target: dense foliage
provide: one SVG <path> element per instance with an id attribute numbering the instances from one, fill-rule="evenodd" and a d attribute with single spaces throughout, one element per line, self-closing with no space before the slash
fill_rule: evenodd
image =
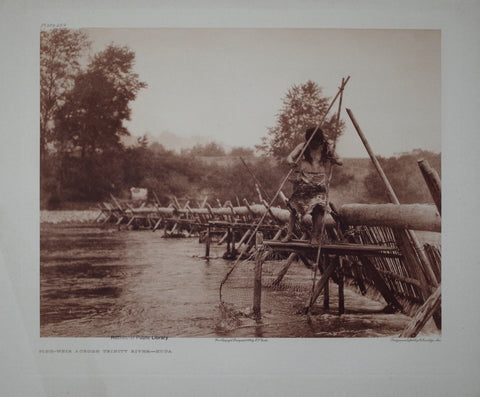
<path id="1" fill-rule="evenodd" d="M 55 29 L 48 31 L 42 31 L 40 34 L 40 148 L 41 158 L 43 159 L 47 153 L 47 148 L 48 144 L 53 142 L 54 120 L 56 113 L 63 104 L 66 96 L 69 91 L 73 86 L 75 77 L 79 72 L 80 68 L 79 60 L 84 51 L 89 48 L 90 44 L 85 34 L 78 30 L 60 29 Z"/>
<path id="2" fill-rule="evenodd" d="M 80 31 L 65 29 L 55 29 L 41 33 L 40 40 L 41 91 L 40 128 L 41 172 L 41 200 L 54 204 L 63 200 L 100 200 L 112 189 L 122 184 L 123 177 L 116 171 L 123 162 L 123 156 L 127 154 L 120 138 L 129 134 L 123 122 L 130 119 L 130 102 L 135 99 L 139 90 L 147 86 L 133 71 L 135 55 L 130 49 L 111 44 L 105 50 L 95 54 L 86 67 L 82 68 L 79 61 L 83 52 L 89 45 L 86 35 Z"/>
<path id="3" fill-rule="evenodd" d="M 438 154 L 417 149 L 411 152 L 388 158 L 379 157 L 378 160 L 394 191 L 401 204 L 420 203 L 432 203 L 432 198 L 417 163 L 421 159 L 428 161 L 429 165 L 441 176 L 441 156 Z M 390 202 L 384 185 L 373 166 L 370 166 L 370 170 L 364 181 L 367 192 L 367 197 L 370 202 Z"/>
<path id="4" fill-rule="evenodd" d="M 315 83 L 309 80 L 305 84 L 292 86 L 283 98 L 283 107 L 276 116 L 276 123 L 274 127 L 269 127 L 267 136 L 262 139 L 262 144 L 258 146 L 261 151 L 278 159 L 286 157 L 291 150 L 299 143 L 304 141 L 304 135 L 307 128 L 318 126 L 323 119 L 322 129 L 327 137 L 335 141 L 342 133 L 344 128 L 344 124 L 340 119 L 337 126 L 337 119 L 334 111 L 326 115 L 329 105 L 330 99 L 323 96 L 322 88 Z"/>

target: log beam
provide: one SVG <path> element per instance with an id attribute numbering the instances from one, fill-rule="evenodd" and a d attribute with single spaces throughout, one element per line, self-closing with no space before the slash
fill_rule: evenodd
<path id="1" fill-rule="evenodd" d="M 346 204 L 341 207 L 339 213 L 343 222 L 348 225 L 381 226 L 388 226 L 393 228 L 441 232 L 441 219 L 434 205 L 412 204 L 405 204 L 401 205 L 395 204 Z"/>
<path id="2" fill-rule="evenodd" d="M 434 205 L 413 204 L 403 204 L 399 205 L 391 204 L 345 204 L 339 209 L 339 214 L 346 225 L 387 226 L 394 228 L 407 228 L 413 230 L 419 230 L 441 232 L 441 221 L 440 216 Z M 260 217 L 264 215 L 267 210 L 264 205 L 255 204 L 250 206 L 232 207 L 237 216 L 247 216 L 254 215 Z M 202 215 L 231 216 L 232 212 L 232 208 L 190 208 L 189 213 L 193 215 Z M 173 216 L 175 210 L 172 208 L 145 208 L 138 209 L 130 209 L 125 212 L 136 215 L 144 215 L 150 212 L 155 212 L 159 215 L 168 216 Z M 276 220 L 280 222 L 288 223 L 290 214 L 288 210 L 283 209 L 276 207 L 272 207 L 268 210 Z M 302 220 L 302 224 L 307 227 L 311 227 L 311 216 L 307 215 Z M 334 222 L 331 216 L 327 215 L 325 218 L 326 226 L 332 226 Z M 179 209 L 176 213 L 181 214 L 187 210 Z"/>

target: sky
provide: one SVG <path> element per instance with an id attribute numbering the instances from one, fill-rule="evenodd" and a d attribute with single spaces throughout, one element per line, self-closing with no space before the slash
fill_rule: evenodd
<path id="1" fill-rule="evenodd" d="M 166 132 L 182 137 L 200 136 L 230 147 L 241 146 L 254 147 L 267 133 L 267 128 L 275 125 L 276 117 L 282 106 L 282 99 L 291 87 L 312 80 L 322 87 L 325 97 L 334 97 L 343 77 L 351 76 L 344 93 L 342 117 L 348 126 L 337 144 L 338 153 L 344 157 L 364 157 L 368 156 L 345 110 L 350 108 L 375 153 L 382 156 L 389 156 L 419 148 L 436 152 L 441 152 L 441 35 L 439 30 L 295 29 L 212 29 L 202 28 L 112 29 L 85 29 L 92 42 L 91 55 L 103 49 L 110 43 L 129 46 L 136 54 L 135 71 L 148 85 L 131 105 L 132 111 L 131 120 L 126 124 L 133 136 L 140 136 L 147 133 L 154 137 Z"/>

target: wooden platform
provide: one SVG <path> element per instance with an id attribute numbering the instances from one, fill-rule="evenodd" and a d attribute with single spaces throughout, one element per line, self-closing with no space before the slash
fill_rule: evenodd
<path id="1" fill-rule="evenodd" d="M 378 245 L 369 245 L 346 243 L 331 243 L 327 242 L 321 246 L 321 252 L 327 254 L 343 255 L 364 256 L 401 257 L 398 248 Z M 319 245 L 310 243 L 309 241 L 303 240 L 294 240 L 287 242 L 281 242 L 277 240 L 265 240 L 263 244 L 278 251 L 291 251 L 295 252 L 310 251 L 310 250 L 314 251 L 318 250 Z"/>

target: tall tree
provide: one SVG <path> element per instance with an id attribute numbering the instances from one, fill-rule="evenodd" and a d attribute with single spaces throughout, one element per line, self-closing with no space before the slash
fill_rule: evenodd
<path id="1" fill-rule="evenodd" d="M 118 156 L 124 150 L 120 137 L 130 134 L 123 122 L 130 119 L 130 102 L 134 100 L 140 90 L 146 86 L 133 71 L 135 57 L 135 53 L 127 47 L 122 47 L 111 44 L 103 51 L 94 56 L 86 70 L 78 74 L 74 81 L 74 86 L 65 96 L 65 102 L 56 113 L 55 133 L 64 166 L 61 177 L 62 186 L 71 186 L 73 191 L 77 183 L 83 192 L 88 192 L 84 199 L 97 199 L 120 183 L 121 176 L 116 171 Z"/>
<path id="2" fill-rule="evenodd" d="M 86 34 L 78 30 L 62 29 L 55 29 L 47 31 L 40 32 L 40 141 L 41 159 L 45 157 L 48 143 L 51 143 L 53 138 L 54 122 L 55 113 L 64 102 L 66 93 L 73 87 L 74 79 L 80 69 L 79 60 L 83 53 L 90 45 Z"/>
<path id="3" fill-rule="evenodd" d="M 283 106 L 276 116 L 276 126 L 268 128 L 267 136 L 262 138 L 262 144 L 256 147 L 259 149 L 278 158 L 283 158 L 299 143 L 304 141 L 304 133 L 307 128 L 317 126 L 325 115 L 329 105 L 329 99 L 323 96 L 322 88 L 315 83 L 309 80 L 305 84 L 292 86 L 283 98 Z M 332 116 L 326 118 L 322 128 L 329 139 L 336 139 L 342 132 L 344 128 L 344 123 L 340 122 L 338 130 L 336 127 L 336 118 L 334 113 Z"/>
<path id="4" fill-rule="evenodd" d="M 82 157 L 98 153 L 121 148 L 120 138 L 124 135 L 130 135 L 123 122 L 130 119 L 131 110 L 129 105 L 136 97 L 140 89 L 145 88 L 147 84 L 139 80 L 139 76 L 133 70 L 135 55 L 129 48 L 110 45 L 105 50 L 95 56 L 85 72 L 81 73 L 76 77 L 73 89 L 65 96 L 65 103 L 58 113 L 58 121 L 56 131 L 57 139 L 63 143 L 63 148 L 68 151 L 80 148 Z"/>

